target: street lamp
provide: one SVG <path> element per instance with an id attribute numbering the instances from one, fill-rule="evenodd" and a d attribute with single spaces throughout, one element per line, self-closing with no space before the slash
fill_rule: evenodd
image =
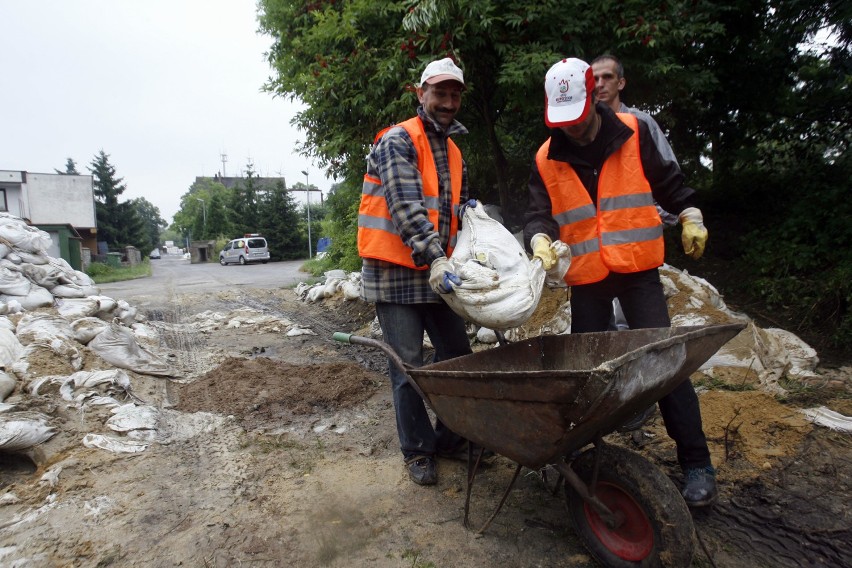
<path id="1" fill-rule="evenodd" d="M 203 230 L 205 238 L 207 236 L 206 231 L 206 207 L 205 200 L 201 198 L 195 198 L 202 203 L 203 213 Z"/>
<path id="2" fill-rule="evenodd" d="M 308 237 L 309 259 L 313 258 L 312 257 L 311 228 L 310 203 L 310 187 L 308 181 L 308 171 L 304 169 L 301 173 L 305 175 L 306 179 L 307 210 L 308 233 Z"/>

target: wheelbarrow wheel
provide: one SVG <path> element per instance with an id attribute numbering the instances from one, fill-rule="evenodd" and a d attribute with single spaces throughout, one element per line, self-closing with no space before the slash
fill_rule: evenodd
<path id="1" fill-rule="evenodd" d="M 588 488 L 621 520 L 618 527 L 609 527 L 597 512 L 568 483 L 566 492 L 569 515 L 578 535 L 592 555 L 604 565 L 615 568 L 656 567 L 684 567 L 690 564 L 695 549 L 695 533 L 691 515 L 677 488 L 657 467 L 635 452 L 616 446 L 604 445 L 586 451 L 573 462 L 571 467 L 587 485 L 592 482 L 596 452 L 600 459 L 596 486 Z"/>

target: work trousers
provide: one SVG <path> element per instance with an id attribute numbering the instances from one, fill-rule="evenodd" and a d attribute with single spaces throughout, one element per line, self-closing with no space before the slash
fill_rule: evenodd
<path id="1" fill-rule="evenodd" d="M 671 327 L 665 295 L 657 268 L 652 270 L 626 274 L 611 273 L 602 281 L 591 284 L 573 286 L 571 292 L 572 333 L 607 331 L 610 321 L 613 299 L 618 298 L 630 329 Z M 682 469 L 700 468 L 711 465 L 710 455 L 702 425 L 699 402 L 691 381 L 687 378 L 668 395 L 658 402 L 668 435 L 675 441 L 677 448 L 677 458 Z"/>
<path id="2" fill-rule="evenodd" d="M 423 339 L 425 330 L 435 350 L 433 363 L 472 353 L 463 319 L 452 311 L 445 303 L 414 304 L 376 303 L 376 311 L 384 340 L 404 362 L 416 368 L 423 365 Z M 406 374 L 389 361 L 389 374 L 391 382 L 397 427 L 401 450 L 405 459 L 420 455 L 431 456 L 439 452 L 452 450 L 463 442 L 462 438 L 450 430 L 439 420 L 432 425 L 423 400 L 417 392 L 408 382 Z"/>

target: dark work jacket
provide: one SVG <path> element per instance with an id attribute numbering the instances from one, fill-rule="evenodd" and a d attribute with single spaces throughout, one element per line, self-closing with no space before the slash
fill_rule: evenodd
<path id="1" fill-rule="evenodd" d="M 695 206 L 695 191 L 684 184 L 684 177 L 677 164 L 665 159 L 657 150 L 647 126 L 640 120 L 638 124 L 641 161 L 645 176 L 651 187 L 653 198 L 663 209 L 677 215 L 686 208 Z M 596 137 L 605 140 L 605 150 L 600 163 L 590 164 L 578 156 L 574 150 L 575 146 L 559 128 L 551 129 L 551 141 L 548 158 L 570 163 L 596 204 L 598 175 L 605 160 L 621 146 L 634 132 L 619 119 L 609 107 L 602 103 L 597 103 L 595 109 L 601 116 L 601 127 Z M 528 252 L 531 237 L 538 233 L 544 233 L 554 240 L 559 238 L 558 224 L 553 217 L 550 199 L 534 160 L 529 182 L 529 202 L 524 221 L 524 242 Z"/>

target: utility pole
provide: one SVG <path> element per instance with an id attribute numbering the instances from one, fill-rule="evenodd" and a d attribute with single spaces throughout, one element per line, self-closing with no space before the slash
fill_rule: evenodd
<path id="1" fill-rule="evenodd" d="M 310 186 L 308 180 L 308 171 L 304 169 L 301 173 L 305 174 L 306 180 L 307 212 L 308 232 L 308 239 L 309 257 L 309 261 L 312 257 L 311 228 L 310 203 Z"/>

